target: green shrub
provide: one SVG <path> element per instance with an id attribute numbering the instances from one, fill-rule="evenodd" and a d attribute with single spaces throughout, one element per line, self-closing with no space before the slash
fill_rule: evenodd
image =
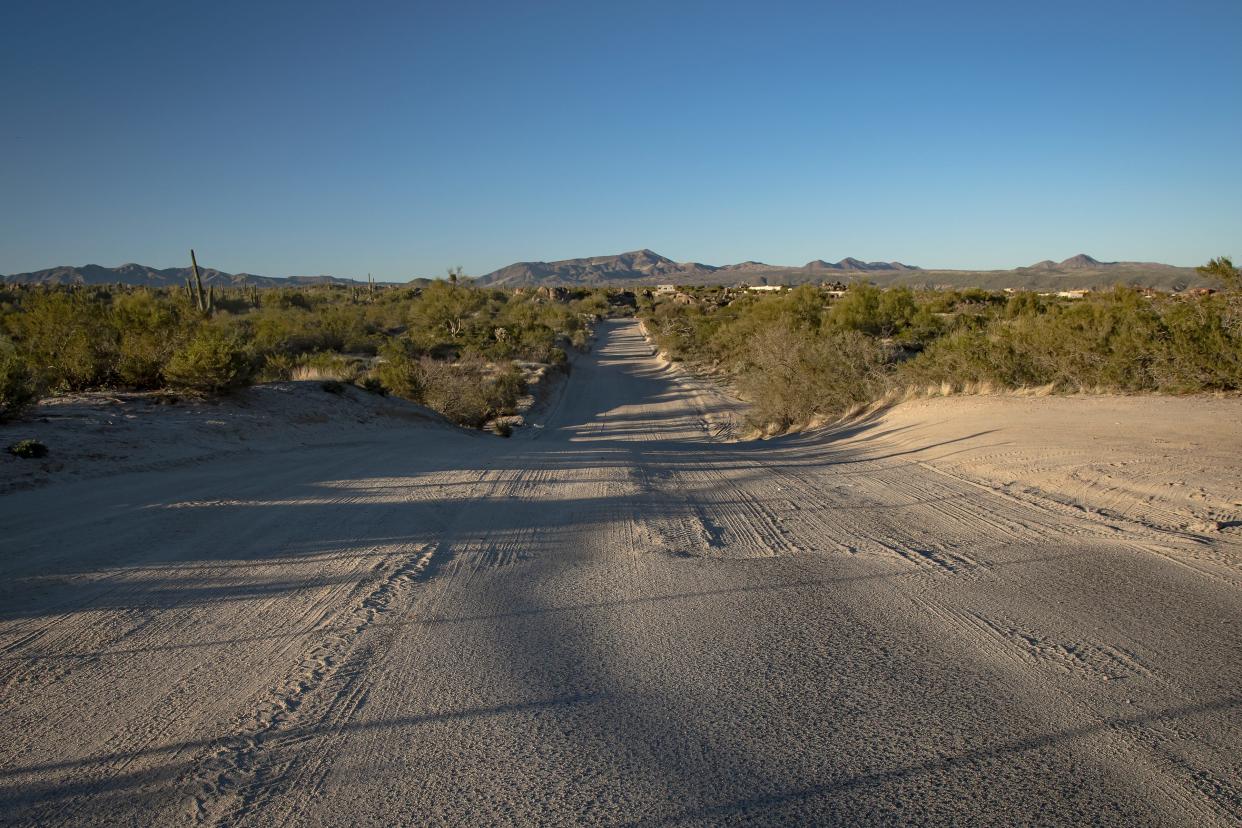
<path id="1" fill-rule="evenodd" d="M 164 369 L 172 355 L 188 334 L 187 325 L 179 305 L 157 299 L 152 293 L 143 292 L 122 296 L 116 299 L 113 306 L 112 325 L 116 328 L 118 342 L 116 358 L 115 373 L 121 384 L 142 389 L 156 389 L 164 386 Z"/>
<path id="2" fill-rule="evenodd" d="M 111 377 L 111 370 L 117 346 L 115 330 L 109 323 L 107 307 L 99 297 L 80 291 L 33 291 L 22 299 L 21 312 L 10 316 L 8 321 L 19 348 L 31 370 L 38 375 L 46 386 L 54 390 L 77 390 L 106 384 Z"/>
<path id="3" fill-rule="evenodd" d="M 257 375 L 258 382 L 276 382 L 289 380 L 294 370 L 297 366 L 297 358 L 291 354 L 279 353 L 269 353 L 264 357 L 262 366 Z"/>
<path id="4" fill-rule="evenodd" d="M 416 402 L 423 402 L 425 385 L 422 366 L 415 348 L 407 340 L 393 340 L 380 349 L 379 360 L 373 372 L 375 379 L 389 392 L 397 396 Z"/>
<path id="5" fill-rule="evenodd" d="M 11 420 L 21 415 L 39 396 L 38 389 L 35 378 L 25 362 L 11 345 L 0 341 L 0 421 Z"/>
<path id="6" fill-rule="evenodd" d="M 296 378 L 364 384 L 377 392 L 387 388 L 415 400 L 422 400 L 423 357 L 430 354 L 443 362 L 466 358 L 501 363 L 517 357 L 562 364 L 566 354 L 558 343 L 587 335 L 578 308 L 607 306 L 607 292 L 581 290 L 535 296 L 435 282 L 425 289 L 383 289 L 365 292 L 331 285 L 258 291 L 218 287 L 213 321 L 191 308 L 183 290 L 85 286 L 11 289 L 0 292 L 0 331 L 12 336 L 14 350 L 0 377 L 0 410 L 20 410 L 28 386 L 55 392 L 117 385 L 147 389 L 174 387 L 213 393 L 251 381 L 253 365 L 262 366 L 258 376 L 263 382 Z M 373 372 L 359 355 L 382 355 Z M 504 398 L 506 380 L 488 383 Z"/>
<path id="7" fill-rule="evenodd" d="M 1242 389 L 1242 279 L 1227 260 L 1217 260 L 1208 268 L 1227 288 L 1216 296 L 1149 296 L 1125 286 L 1098 292 L 1079 302 L 1022 293 L 1011 296 L 980 290 L 914 292 L 904 288 L 886 290 L 856 285 L 834 303 L 824 291 L 807 285 L 775 296 L 735 295 L 726 306 L 643 302 L 641 315 L 658 347 L 675 360 L 685 360 L 729 376 L 752 403 L 755 424 L 787 426 L 822 415 L 830 416 L 896 388 L 926 385 L 988 383 L 1000 388 L 1047 384 L 1066 391 L 1105 389 L 1178 393 Z"/>
<path id="8" fill-rule="evenodd" d="M 241 336 L 235 331 L 218 326 L 203 326 L 185 346 L 174 353 L 165 370 L 165 375 L 172 386 L 202 393 L 222 393 L 244 386 L 251 378 L 251 360 Z"/>
<path id="9" fill-rule="evenodd" d="M 512 413 L 520 397 L 526 393 L 527 385 L 524 374 L 516 365 L 509 363 L 500 369 L 498 373 L 492 378 L 491 399 L 493 407 L 497 414 Z"/>
<path id="10" fill-rule="evenodd" d="M 834 331 L 816 334 L 779 324 L 761 332 L 752 339 L 745 364 L 738 378 L 739 388 L 752 403 L 751 422 L 760 427 L 772 424 L 784 428 L 821 416 L 839 415 L 853 404 L 873 399 L 884 387 L 884 370 L 889 361 L 888 351 L 878 342 L 857 331 Z"/>
<path id="11" fill-rule="evenodd" d="M 48 448 L 42 443 L 33 439 L 25 439 L 9 445 L 6 449 L 8 453 L 23 459 L 35 459 L 45 457 L 48 453 Z"/>

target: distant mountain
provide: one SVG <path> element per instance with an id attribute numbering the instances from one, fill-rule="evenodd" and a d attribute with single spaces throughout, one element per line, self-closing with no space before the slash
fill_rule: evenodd
<path id="1" fill-rule="evenodd" d="M 519 262 L 489 273 L 476 280 L 477 284 L 500 287 L 511 287 L 548 284 L 563 285 L 590 285 L 622 282 L 631 283 L 656 283 L 690 275 L 703 275 L 715 272 L 718 268 L 696 263 L 680 264 L 646 249 L 614 255 L 553 261 Z"/>
<path id="2" fill-rule="evenodd" d="M 865 262 L 855 258 L 848 257 L 836 263 L 830 263 L 820 259 L 814 260 L 803 266 L 802 270 L 813 271 L 819 270 L 840 271 L 861 271 L 865 272 L 882 271 L 906 271 L 921 270 L 916 266 L 907 265 L 900 262 Z"/>
<path id="3" fill-rule="evenodd" d="M 1169 290 L 1213 284 L 1193 268 L 1146 262 L 1103 262 L 1083 253 L 1058 262 L 1048 260 L 1010 270 L 978 271 L 922 268 L 897 262 L 867 262 L 849 256 L 834 263 L 820 258 L 799 266 L 780 266 L 752 260 L 724 266 L 675 261 L 646 249 L 614 255 L 562 260 L 515 263 L 473 280 L 473 284 L 501 287 L 542 286 L 633 286 L 665 283 L 711 285 L 753 284 L 758 285 L 864 281 L 883 286 L 1017 288 L 1052 290 L 1106 287 L 1121 283 Z M 122 284 L 177 287 L 191 276 L 189 267 L 158 269 L 132 263 L 110 268 L 97 265 L 67 266 L 0 277 L 0 282 L 30 284 Z M 199 268 L 205 285 L 274 287 L 324 284 L 359 285 L 361 281 L 329 276 L 264 277 L 246 273 L 230 274 L 210 268 Z M 434 280 L 419 278 L 406 283 L 412 287 L 426 286 Z"/>
<path id="4" fill-rule="evenodd" d="M 1060 268 L 1067 269 L 1093 268 L 1117 263 L 1105 263 L 1085 254 L 1078 254 L 1064 260 L 1060 263 Z"/>
<path id="5" fill-rule="evenodd" d="M 780 266 L 752 260 L 719 267 L 695 262 L 679 263 L 645 249 L 617 255 L 544 262 L 520 262 L 477 278 L 477 284 L 511 287 L 537 285 L 577 285 L 581 286 L 675 284 L 788 284 L 867 281 L 881 286 L 950 287 L 981 287 L 990 289 L 1019 288 L 1050 290 L 1108 287 L 1117 283 L 1176 290 L 1210 283 L 1194 269 L 1155 263 L 1125 262 L 1102 262 L 1083 253 L 1058 262 L 1046 260 L 1028 267 L 994 271 L 930 270 L 898 262 L 867 262 L 849 256 L 834 263 L 820 258 L 799 266 Z"/>
<path id="6" fill-rule="evenodd" d="M 111 268 L 93 264 L 81 266 L 61 266 L 33 272 L 5 276 L 0 279 L 4 283 L 61 285 L 78 284 L 91 285 L 122 284 L 155 287 L 174 287 L 182 285 L 191 277 L 191 267 L 159 269 L 133 263 Z M 204 284 L 222 287 L 258 287 L 305 286 L 323 284 L 359 285 L 364 283 L 355 280 L 330 276 L 294 276 L 282 278 L 268 277 L 245 273 L 231 274 L 211 268 L 200 267 L 199 272 Z"/>
<path id="7" fill-rule="evenodd" d="M 1104 262 L 1100 261 L 1086 254 L 1077 254 L 1058 263 L 1051 260 L 1044 260 L 1024 268 L 1017 268 L 1021 270 L 1061 271 L 1070 270 L 1097 269 L 1126 264 L 1140 264 L 1138 263 Z M 1159 267 L 1168 267 L 1163 265 Z"/>
<path id="8" fill-rule="evenodd" d="M 553 261 L 519 262 L 479 277 L 476 284 L 495 286 L 644 284 L 668 283 L 729 284 L 740 282 L 777 283 L 811 281 L 825 273 L 848 274 L 915 271 L 919 268 L 896 262 L 867 262 L 848 257 L 834 264 L 818 259 L 800 268 L 750 261 L 721 266 L 715 266 L 694 262 L 679 263 L 646 249 L 614 255 Z"/>

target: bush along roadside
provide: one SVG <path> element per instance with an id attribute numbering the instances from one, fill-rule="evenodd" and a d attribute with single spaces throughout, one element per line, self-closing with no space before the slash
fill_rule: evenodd
<path id="1" fill-rule="evenodd" d="M 639 312 L 660 351 L 727 380 L 752 404 L 751 425 L 772 432 L 838 416 L 884 397 L 931 388 L 942 394 L 964 389 L 1016 389 L 1039 386 L 1048 392 L 1198 393 L 1242 390 L 1242 281 L 1229 259 L 1218 259 L 1201 269 L 1220 278 L 1220 290 L 1171 294 L 1120 286 L 1071 297 L 1027 292 L 883 290 L 863 284 L 844 290 L 807 285 L 768 296 L 737 289 L 685 289 L 679 302 L 648 296 Z"/>
<path id="2" fill-rule="evenodd" d="M 459 425 L 475 428 L 513 412 L 525 388 L 518 362 L 565 366 L 567 348 L 587 342 L 591 323 L 616 305 L 609 290 L 503 291 L 441 281 L 422 287 L 376 287 L 365 291 L 335 285 L 293 289 L 212 288 L 201 302 L 196 291 L 115 286 L 0 286 L 0 420 L 18 418 L 41 396 L 96 389 L 171 390 L 200 397 L 228 394 L 255 382 L 297 380 L 355 384 L 375 393 L 393 394 L 427 405 Z"/>

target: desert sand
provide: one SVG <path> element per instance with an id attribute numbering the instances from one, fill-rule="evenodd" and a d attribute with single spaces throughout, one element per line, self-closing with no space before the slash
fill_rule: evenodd
<path id="1" fill-rule="evenodd" d="M 53 448 L 47 460 L 0 463 L 0 822 L 11 825 L 859 824 L 1238 825 L 1242 808 L 1242 399 L 964 397 L 913 401 L 817 432 L 739 443 L 739 404 L 660 362 L 632 322 L 612 322 L 533 423 L 509 440 L 451 429 L 416 407 L 351 390 L 341 397 L 306 386 L 269 386 L 219 406 L 88 400 L 43 407 L 37 420 L 0 429 L 5 442 L 34 435 Z"/>

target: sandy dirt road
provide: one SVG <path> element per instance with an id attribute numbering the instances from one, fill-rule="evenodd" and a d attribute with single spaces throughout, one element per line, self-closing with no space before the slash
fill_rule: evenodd
<path id="1" fill-rule="evenodd" d="M 72 482 L 4 496 L 0 592 L 0 823 L 11 825 L 851 824 L 1238 825 L 1242 816 L 1242 554 L 1230 519 L 1212 536 L 1120 508 L 1097 510 L 1012 481 L 971 476 L 962 452 L 986 452 L 993 469 L 1018 464 L 1023 449 L 987 422 L 929 427 L 877 417 L 827 435 L 728 444 L 729 401 L 658 364 L 633 323 L 608 323 L 592 356 L 581 359 L 544 426 L 508 441 L 411 425 L 344 444 L 230 457 L 197 466 Z"/>

